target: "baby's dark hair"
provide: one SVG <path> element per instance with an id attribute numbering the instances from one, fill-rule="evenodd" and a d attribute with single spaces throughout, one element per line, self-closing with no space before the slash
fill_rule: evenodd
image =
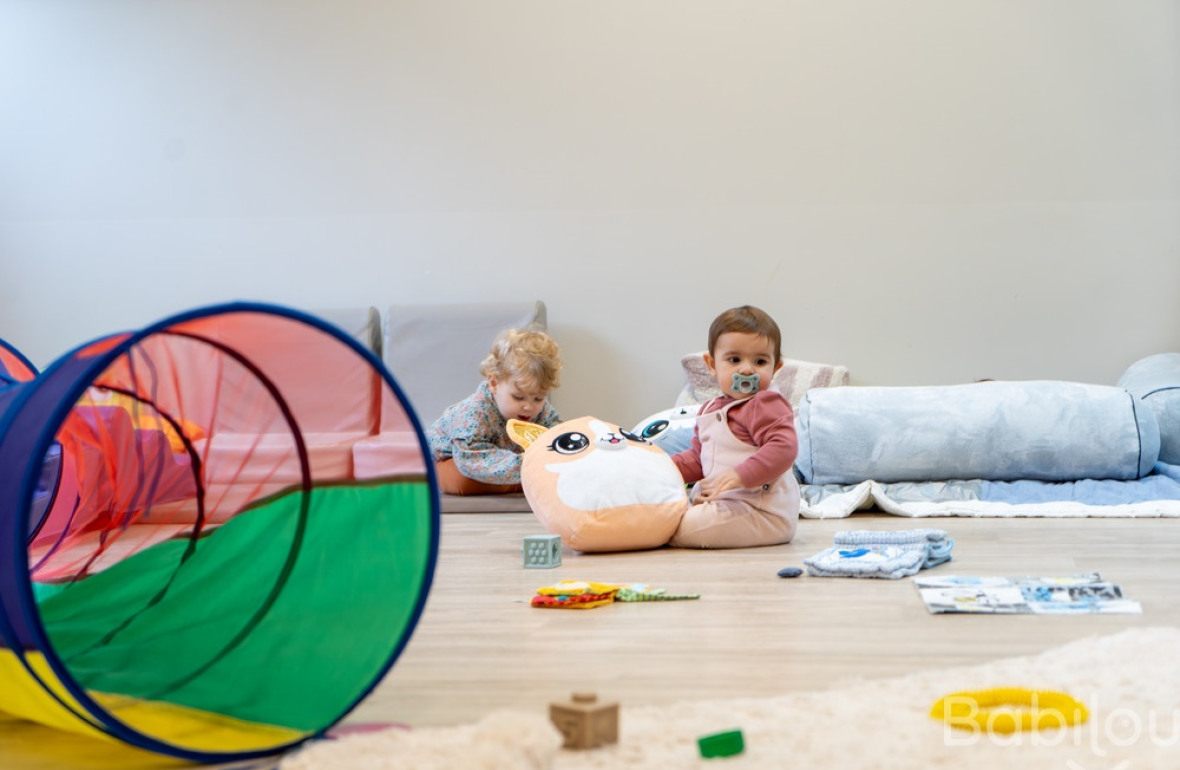
<path id="1" fill-rule="evenodd" d="M 715 318 L 709 329 L 708 348 L 710 355 L 715 355 L 715 347 L 719 338 L 723 334 L 731 332 L 749 333 L 765 337 L 772 342 L 776 366 L 781 360 L 781 333 L 777 324 L 771 316 L 759 308 L 747 305 L 727 309 Z"/>

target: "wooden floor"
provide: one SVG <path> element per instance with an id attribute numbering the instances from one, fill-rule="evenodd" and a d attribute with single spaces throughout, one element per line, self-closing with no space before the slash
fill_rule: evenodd
<path id="1" fill-rule="evenodd" d="M 593 690 L 624 705 L 734 696 L 767 696 L 788 691 L 830 687 L 856 677 L 881 677 L 1037 652 L 1087 635 L 1112 633 L 1133 625 L 1180 625 L 1180 521 L 1155 519 L 910 519 L 862 513 L 846 520 L 803 520 L 794 543 L 769 548 L 706 552 L 675 550 L 592 556 L 566 552 L 561 569 L 525 570 L 521 561 L 521 538 L 542 531 L 530 513 L 464 514 L 444 515 L 441 552 L 430 601 L 410 644 L 388 677 L 348 722 L 400 722 L 418 725 L 464 723 L 502 706 L 538 711 L 575 690 Z M 775 573 L 828 546 L 840 529 L 903 529 L 920 525 L 942 526 L 955 538 L 954 562 L 937 568 L 940 574 L 1051 575 L 1096 570 L 1123 587 L 1126 597 L 1141 601 L 1145 613 L 1135 616 L 929 616 L 910 580 L 780 579 Z M 158 758 L 92 744 L 29 725 L 0 722 L 0 769 L 13 770 L 56 768 L 144 770 L 175 766 Z M 534 610 L 527 603 L 537 587 L 560 578 L 647 583 L 674 591 L 703 594 L 699 601 L 622 604 L 584 611 Z M 80 760 L 79 744 L 97 754 Z"/>

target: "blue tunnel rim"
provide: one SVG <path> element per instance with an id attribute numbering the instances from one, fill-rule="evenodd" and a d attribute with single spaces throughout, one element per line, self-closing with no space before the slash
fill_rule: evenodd
<path id="1" fill-rule="evenodd" d="M 235 313 L 258 313 L 290 318 L 327 334 L 348 347 L 378 373 L 410 420 L 422 453 L 429 494 L 429 548 L 418 594 L 402 634 L 371 681 L 359 688 L 358 696 L 330 723 L 291 742 L 263 748 L 238 751 L 199 751 L 168 743 L 135 730 L 112 716 L 77 683 L 54 649 L 40 620 L 28 571 L 28 554 L 21 538 L 14 538 L 15 557 L 11 562 L 17 585 L 19 610 L 38 650 L 65 689 L 88 713 L 81 714 L 53 693 L 32 669 L 20 648 L 13 650 L 30 675 L 65 708 L 84 721 L 130 745 L 193 762 L 208 763 L 252 759 L 278 754 L 321 736 L 346 717 L 382 682 L 406 648 L 423 614 L 437 566 L 441 524 L 441 508 L 436 474 L 421 421 L 400 386 L 378 357 L 338 327 L 304 311 L 277 304 L 254 301 L 238 301 L 197 307 L 159 320 L 137 331 L 109 333 L 76 347 L 56 359 L 44 372 L 47 376 L 91 346 L 124 337 L 108 349 L 92 356 L 91 363 L 79 372 L 75 382 L 54 409 L 34 443 L 32 458 L 45 453 L 67 413 L 94 378 L 141 340 L 181 323 L 212 316 Z M 23 523 L 36 481 L 38 463 L 27 463 L 16 494 L 23 506 L 13 521 L 14 528 Z M 14 415 L 18 414 L 36 387 L 34 379 L 30 388 L 23 389 L 0 420 L 0 442 L 6 434 Z M 14 640 L 15 634 L 4 614 L 0 612 L 0 636 Z"/>
<path id="2" fill-rule="evenodd" d="M 170 326 L 194 319 L 225 313 L 242 312 L 266 313 L 290 318 L 327 333 L 350 347 L 376 370 L 393 392 L 411 421 L 423 452 L 428 483 L 431 490 L 430 548 L 419 594 L 403 635 L 371 682 L 361 689 L 354 701 L 331 723 L 292 742 L 256 750 L 225 752 L 195 751 L 163 742 L 134 730 L 115 719 L 79 687 L 53 650 L 36 613 L 27 568 L 27 553 L 18 552 L 23 580 L 17 581 L 23 589 L 21 608 L 39 649 L 70 694 L 92 713 L 80 714 L 66 704 L 61 704 L 86 722 L 94 723 L 93 715 L 98 715 L 108 733 L 130 744 L 180 758 L 205 762 L 245 759 L 273 755 L 323 734 L 354 710 L 386 676 L 408 643 L 424 609 L 436 566 L 440 524 L 440 506 L 433 464 L 426 452 L 427 446 L 420 422 L 404 393 L 378 358 L 338 328 L 311 315 L 288 307 L 258 302 L 236 302 L 198 308 L 163 319 L 137 332 L 106 335 L 74 349 L 58 359 L 47 373 L 89 346 L 127 335 L 108 350 L 94 356 L 91 364 L 79 372 L 76 381 L 86 383 L 66 397 L 47 423 L 53 425 L 53 431 L 44 431 L 51 438 L 78 396 L 109 363 L 143 338 L 167 330 Z M 29 500 L 30 463 L 19 492 L 20 499 Z M 10 414 L 19 411 L 20 404 L 14 404 Z M 7 421 L 0 428 L 0 435 L 7 431 Z M 40 678 L 30 670 L 30 674 L 40 682 Z"/>
<path id="3" fill-rule="evenodd" d="M 40 373 L 37 367 L 18 349 L 6 340 L 0 337 L 0 348 L 14 356 L 36 376 Z"/>

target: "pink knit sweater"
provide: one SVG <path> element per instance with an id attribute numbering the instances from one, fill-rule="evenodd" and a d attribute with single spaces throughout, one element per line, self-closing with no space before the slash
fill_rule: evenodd
<path id="1" fill-rule="evenodd" d="M 754 488 L 771 482 L 790 470 L 797 456 L 797 442 L 793 411 L 784 397 L 775 391 L 763 390 L 735 405 L 728 413 L 728 426 L 738 440 L 756 447 L 758 451 L 735 468 L 745 488 Z M 691 448 L 672 456 L 686 483 L 693 483 L 702 479 L 701 448 L 698 432 L 695 428 Z M 700 414 L 717 411 L 736 400 L 729 396 L 721 396 L 706 403 Z"/>

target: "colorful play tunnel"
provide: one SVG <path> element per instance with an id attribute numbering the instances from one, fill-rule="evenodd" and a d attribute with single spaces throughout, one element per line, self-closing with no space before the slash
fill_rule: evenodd
<path id="1" fill-rule="evenodd" d="M 0 712 L 194 761 L 228 761 L 274 753 L 321 733 L 348 713 L 383 677 L 406 644 L 426 601 L 438 548 L 438 498 L 421 428 L 397 385 L 371 352 L 340 330 L 311 316 L 276 306 L 239 303 L 186 312 L 139 331 L 100 339 L 64 355 L 40 374 L 17 351 L 0 343 Z"/>

